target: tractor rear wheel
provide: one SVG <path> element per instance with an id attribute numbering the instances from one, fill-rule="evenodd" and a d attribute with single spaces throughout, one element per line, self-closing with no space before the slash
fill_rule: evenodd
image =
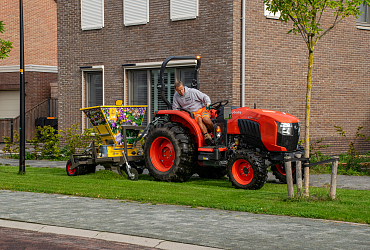
<path id="1" fill-rule="evenodd" d="M 158 181 L 179 182 L 183 182 L 188 180 L 194 172 L 194 160 L 195 156 L 194 147 L 194 143 L 191 139 L 190 135 L 181 124 L 171 122 L 167 123 L 161 123 L 156 125 L 149 133 L 146 140 L 144 150 L 144 154 L 146 165 L 146 167 L 151 175 Z"/>
<path id="2" fill-rule="evenodd" d="M 263 187 L 267 180 L 267 169 L 263 162 L 262 158 L 252 152 L 241 151 L 234 155 L 229 159 L 228 169 L 229 179 L 232 183 L 235 188 L 248 189 L 256 190 Z"/>
<path id="3" fill-rule="evenodd" d="M 286 173 L 284 164 L 282 163 L 281 163 L 271 166 L 271 170 L 272 170 L 274 176 L 281 182 L 285 184 L 287 183 Z M 292 173 L 293 183 L 296 183 L 296 163 L 294 162 L 292 162 Z M 303 167 L 302 169 L 302 180 L 303 178 Z"/>

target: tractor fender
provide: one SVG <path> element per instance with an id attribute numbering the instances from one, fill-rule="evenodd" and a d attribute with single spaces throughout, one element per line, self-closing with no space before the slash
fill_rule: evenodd
<path id="1" fill-rule="evenodd" d="M 194 119 L 190 117 L 189 113 L 188 113 L 184 111 L 174 110 L 160 110 L 156 112 L 156 116 L 170 115 L 171 119 L 172 122 L 176 122 L 182 124 L 183 126 L 188 128 L 191 134 L 193 134 L 195 138 L 194 142 L 198 144 L 198 148 L 203 146 L 203 135 L 198 124 Z"/>

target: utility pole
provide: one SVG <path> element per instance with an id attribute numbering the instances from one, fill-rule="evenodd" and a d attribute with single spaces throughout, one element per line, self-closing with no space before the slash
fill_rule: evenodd
<path id="1" fill-rule="evenodd" d="M 20 126 L 19 131 L 20 135 L 19 156 L 19 173 L 24 175 L 25 171 L 25 83 L 24 60 L 24 38 L 23 33 L 24 35 L 23 28 L 23 4 L 22 0 L 19 1 L 20 29 Z"/>

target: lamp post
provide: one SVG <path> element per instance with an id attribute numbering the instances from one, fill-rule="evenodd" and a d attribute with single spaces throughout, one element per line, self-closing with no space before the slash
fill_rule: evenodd
<path id="1" fill-rule="evenodd" d="M 23 5 L 22 0 L 19 1 L 20 29 L 20 126 L 19 131 L 20 135 L 19 156 L 19 173 L 24 175 L 25 171 L 25 83 L 24 60 L 24 52 L 23 19 Z"/>

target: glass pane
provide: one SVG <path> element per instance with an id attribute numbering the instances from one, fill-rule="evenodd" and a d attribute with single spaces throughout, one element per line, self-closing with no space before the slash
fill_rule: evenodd
<path id="1" fill-rule="evenodd" d="M 159 76 L 160 70 L 152 70 L 151 73 L 151 105 L 152 109 L 151 112 L 154 116 L 154 112 L 160 110 L 166 110 L 168 109 L 166 103 L 162 100 L 160 91 L 157 90 L 157 84 L 159 83 L 160 75 Z M 164 73 L 164 86 L 165 96 L 172 106 L 172 100 L 175 90 L 174 91 L 175 73 L 175 69 L 167 69 Z"/>
<path id="2" fill-rule="evenodd" d="M 102 72 L 94 72 L 92 73 L 87 73 L 86 75 L 87 83 L 86 81 L 87 87 L 87 107 L 102 106 L 103 104 L 103 85 Z M 85 125 L 86 123 L 88 128 L 92 128 L 92 126 L 88 120 L 87 118 L 85 123 Z"/>
<path id="3" fill-rule="evenodd" d="M 88 83 L 88 104 L 87 102 L 88 107 L 96 106 L 100 106 L 103 105 L 103 90 L 102 77 L 102 73 L 100 72 L 98 73 L 88 73 L 87 75 Z"/>
<path id="4" fill-rule="evenodd" d="M 367 13 L 366 14 L 367 10 L 367 7 L 365 3 L 365 7 L 362 3 L 359 7 L 360 7 L 360 12 L 362 13 L 361 16 L 358 17 L 357 21 L 360 22 L 366 22 L 367 18 L 366 19 Z"/>
<path id="5" fill-rule="evenodd" d="M 148 105 L 148 96 L 147 75 L 147 71 L 132 71 L 132 79 L 131 83 L 132 89 L 132 94 L 131 105 Z M 149 111 L 148 109 L 144 117 L 143 124 L 141 125 L 146 126 L 148 123 L 148 117 Z"/>
<path id="6" fill-rule="evenodd" d="M 147 71 L 134 71 L 133 74 L 133 79 L 132 83 L 133 83 L 132 89 L 133 87 L 132 105 L 146 105 L 148 104 L 147 97 Z"/>
<path id="7" fill-rule="evenodd" d="M 195 69 L 193 68 L 184 68 L 179 70 L 180 72 L 180 81 L 185 85 L 183 86 L 191 87 L 192 80 L 194 79 L 195 71 Z"/>

